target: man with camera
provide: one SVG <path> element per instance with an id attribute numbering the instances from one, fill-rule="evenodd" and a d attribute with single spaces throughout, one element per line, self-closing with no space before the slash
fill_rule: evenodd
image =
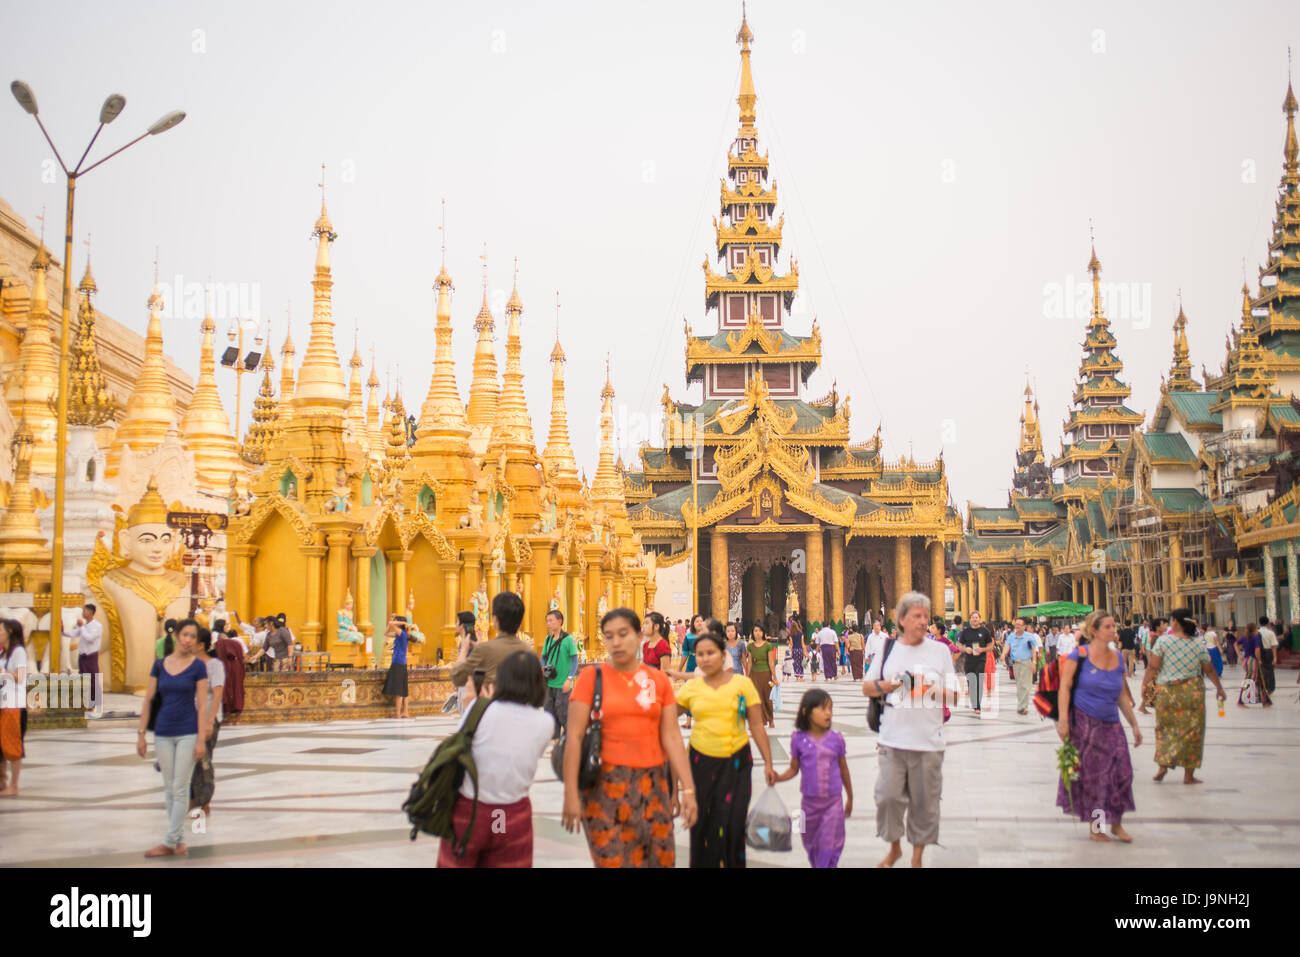
<path id="1" fill-rule="evenodd" d="M 542 655 L 543 674 L 547 684 L 544 708 L 553 718 L 556 724 L 555 739 L 563 735 L 566 721 L 570 694 L 579 664 L 579 655 L 576 640 L 563 630 L 564 614 L 557 608 L 549 611 L 546 617 L 547 634 Z"/>

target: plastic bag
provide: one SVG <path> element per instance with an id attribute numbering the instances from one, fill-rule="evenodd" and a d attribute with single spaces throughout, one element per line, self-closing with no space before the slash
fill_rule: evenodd
<path id="1" fill-rule="evenodd" d="M 777 684 L 771 689 L 770 700 L 771 707 L 774 716 L 782 711 L 783 696 L 781 684 Z"/>
<path id="2" fill-rule="evenodd" d="M 1239 699 L 1241 703 L 1248 705 L 1259 703 L 1260 698 L 1254 681 L 1249 678 L 1245 678 L 1242 684 Z"/>
<path id="3" fill-rule="evenodd" d="M 792 851 L 792 820 L 774 787 L 769 786 L 752 806 L 747 820 L 745 836 L 747 845 L 753 849 L 775 851 Z"/>

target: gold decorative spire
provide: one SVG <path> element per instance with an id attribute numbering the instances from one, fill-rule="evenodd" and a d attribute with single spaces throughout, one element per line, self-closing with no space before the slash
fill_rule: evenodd
<path id="1" fill-rule="evenodd" d="M 523 383 L 521 355 L 520 321 L 523 307 L 517 290 L 517 260 L 515 285 L 506 307 L 508 321 L 506 349 L 506 366 L 503 378 L 497 416 L 490 447 L 510 446 L 516 452 L 527 451 L 529 460 L 535 459 L 535 445 L 531 421 L 527 409 Z"/>
<path id="2" fill-rule="evenodd" d="M 1091 249 L 1091 257 L 1087 268 L 1092 275 L 1093 297 L 1093 304 L 1092 319 L 1094 323 L 1100 322 L 1107 324 L 1103 312 L 1100 288 L 1100 279 L 1101 265 L 1097 256 L 1094 242 Z"/>
<path id="3" fill-rule="evenodd" d="M 1037 406 L 1031 386 L 1027 381 L 1024 393 L 1025 406 L 1020 419 L 1021 427 L 1019 450 L 1022 453 L 1042 452 L 1042 437 L 1037 415 Z"/>
<path id="4" fill-rule="evenodd" d="M 740 92 L 737 100 L 740 110 L 741 134 L 753 132 L 756 115 L 755 107 L 757 98 L 753 83 L 750 64 L 750 46 L 754 36 L 747 23 L 747 15 L 743 4 L 742 7 L 742 22 L 736 38 L 737 42 L 740 46 L 741 66 Z"/>
<path id="5" fill-rule="evenodd" d="M 349 361 L 350 374 L 349 378 L 347 419 L 354 440 L 363 454 L 368 454 L 369 442 L 362 378 L 363 361 L 359 349 L 359 325 L 354 334 L 354 351 Z"/>
<path id="6" fill-rule="evenodd" d="M 486 440 L 497 418 L 501 388 L 498 380 L 494 338 L 495 323 L 488 304 L 487 291 L 486 250 L 485 246 L 484 259 L 483 294 L 481 308 L 475 320 L 474 327 L 478 334 L 475 351 L 467 414 L 467 420 L 472 432 L 481 440 Z"/>
<path id="7" fill-rule="evenodd" d="M 375 351 L 372 344 L 371 353 L 372 359 L 369 376 L 367 380 L 367 402 L 366 421 L 370 462 L 375 465 L 381 465 L 384 455 L 384 426 L 380 411 L 379 391 L 382 385 L 377 374 L 375 362 Z"/>
<path id="8" fill-rule="evenodd" d="M 22 590 L 33 592 L 46 590 L 51 577 L 51 558 L 46 538 L 41 530 L 30 482 L 35 438 L 25 418 L 19 418 L 12 442 L 14 466 L 14 480 L 8 503 L 0 520 L 0 571 L 7 579 L 17 571 L 22 581 Z"/>
<path id="9" fill-rule="evenodd" d="M 151 476 L 149 480 L 145 491 L 139 501 L 129 509 L 127 517 L 127 526 L 131 527 L 142 524 L 165 524 L 168 510 L 156 484 L 156 478 Z"/>
<path id="10" fill-rule="evenodd" d="M 601 424 L 601 438 L 597 468 L 591 487 L 592 502 L 609 502 L 616 498 L 621 499 L 622 488 L 615 465 L 613 400 L 615 393 L 611 380 L 609 360 L 607 355 L 606 366 L 606 380 L 600 394 L 602 399 Z"/>
<path id="11" fill-rule="evenodd" d="M 348 408 L 349 400 L 334 340 L 334 323 L 332 314 L 330 246 L 337 237 L 327 214 L 324 195 L 324 168 L 322 164 L 322 209 L 312 233 L 318 244 L 314 278 L 312 284 L 314 291 L 311 331 L 303 363 L 298 373 L 292 404 L 296 413 L 339 415 Z"/>
<path id="12" fill-rule="evenodd" d="M 1190 352 L 1186 332 L 1187 319 L 1184 313 L 1180 292 L 1179 301 L 1179 310 L 1173 326 L 1174 332 L 1174 355 L 1168 381 L 1169 392 L 1189 392 L 1200 391 L 1200 386 L 1191 376 Z"/>
<path id="13" fill-rule="evenodd" d="M 286 308 L 286 336 L 281 350 L 282 362 L 280 385 L 280 395 L 278 411 L 278 421 L 282 425 L 288 421 L 293 415 L 293 407 L 292 402 L 295 389 L 294 359 L 296 354 L 291 335 L 290 310 Z M 268 336 L 268 345 L 270 341 Z"/>
<path id="14" fill-rule="evenodd" d="M 1300 158 L 1300 143 L 1298 143 L 1295 122 L 1295 115 L 1297 111 L 1297 100 L 1292 87 L 1290 76 L 1288 76 L 1288 86 L 1283 105 L 1283 111 L 1287 119 L 1287 130 L 1284 147 L 1285 170 L 1286 174 L 1293 177 L 1300 174 L 1297 163 Z"/>
<path id="15" fill-rule="evenodd" d="M 567 419 L 565 370 L 566 358 L 560 342 L 558 331 L 559 293 L 557 290 L 557 332 L 555 344 L 550 356 L 552 367 L 552 398 L 550 424 L 547 444 L 542 455 L 548 473 L 554 472 L 561 487 L 576 490 L 580 488 L 576 459 L 570 441 Z"/>
<path id="16" fill-rule="evenodd" d="M 263 378 L 253 404 L 252 413 L 252 422 L 245 437 L 241 453 L 244 461 L 254 464 L 263 464 L 267 459 L 269 450 L 273 447 L 278 431 L 279 409 L 275 398 L 272 374 L 274 370 L 273 350 L 269 346 L 262 356 L 261 364 Z M 267 339 L 268 347 L 272 340 L 270 326 L 268 319 Z"/>
<path id="17" fill-rule="evenodd" d="M 231 430 L 230 421 L 220 399 L 215 379 L 214 336 L 216 329 L 209 304 L 208 314 L 201 324 L 202 340 L 198 380 L 189 406 L 181 423 L 181 437 L 194 456 L 196 475 L 199 483 L 214 491 L 228 489 L 231 473 L 243 470 L 239 458 L 239 445 Z"/>
<path id="18" fill-rule="evenodd" d="M 123 448 L 129 448 L 136 452 L 148 451 L 162 443 L 175 420 L 175 404 L 165 368 L 161 315 L 163 299 L 157 278 L 157 268 L 155 264 L 155 283 L 148 303 L 150 314 L 145 344 L 145 356 L 108 455 L 106 473 L 111 478 L 117 474 Z"/>
<path id="19" fill-rule="evenodd" d="M 97 290 L 88 259 L 85 274 L 78 288 L 83 294 L 78 309 L 78 324 L 76 336 L 70 346 L 68 421 L 71 425 L 98 426 L 110 421 L 116 411 L 116 403 L 109 392 L 98 358 L 95 331 L 95 313 L 91 298 Z"/>
<path id="20" fill-rule="evenodd" d="M 395 396 L 391 402 L 386 437 L 386 449 L 383 467 L 383 480 L 386 486 L 396 476 L 403 472 L 409 459 L 409 448 L 407 444 L 407 435 L 406 412 L 401 396 L 399 383 Z"/>
<path id="21" fill-rule="evenodd" d="M 1241 325 L 1226 361 L 1224 377 L 1218 382 L 1219 398 L 1211 407 L 1211 411 L 1220 411 L 1225 408 L 1240 405 L 1262 406 L 1268 404 L 1277 377 L 1267 369 L 1265 355 L 1259 339 L 1248 286 L 1243 283 Z"/>
<path id="22" fill-rule="evenodd" d="M 437 294 L 435 326 L 435 355 L 433 372 L 428 392 L 420 411 L 414 453 L 417 457 L 434 452 L 451 452 L 456 455 L 468 454 L 470 430 L 456 380 L 454 356 L 452 350 L 451 299 L 454 285 L 446 270 L 444 249 L 444 261 L 433 286 Z"/>
<path id="23" fill-rule="evenodd" d="M 52 259 L 41 241 L 31 265 L 33 276 L 28 318 L 19 350 L 19 369 L 6 382 L 5 395 L 14 419 L 25 418 L 36 440 L 34 451 L 34 469 L 41 474 L 51 474 L 55 471 L 54 436 L 56 421 L 53 402 L 58 390 L 58 366 L 57 353 L 51 334 L 51 320 L 47 290 L 47 273 Z"/>

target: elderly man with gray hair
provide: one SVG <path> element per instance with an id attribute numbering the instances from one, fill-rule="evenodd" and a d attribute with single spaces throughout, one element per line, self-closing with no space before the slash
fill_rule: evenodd
<path id="1" fill-rule="evenodd" d="M 901 840 L 905 830 L 912 849 L 912 867 L 921 867 L 924 846 L 938 842 L 944 749 L 943 707 L 957 704 L 956 676 L 948 648 L 926 636 L 930 618 L 930 599 L 924 594 L 909 591 L 900 600 L 895 611 L 901 637 L 889 640 L 873 662 L 863 683 L 863 695 L 885 699 L 879 734 L 879 770 L 875 788 L 878 836 L 890 844 L 890 849 L 878 866 L 891 868 L 902 855 Z"/>

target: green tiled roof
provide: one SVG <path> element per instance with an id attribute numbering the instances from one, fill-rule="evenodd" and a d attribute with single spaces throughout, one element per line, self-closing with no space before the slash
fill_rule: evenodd
<path id="1" fill-rule="evenodd" d="M 1222 414 L 1217 412 L 1211 412 L 1210 408 L 1218 399 L 1218 392 L 1173 392 L 1168 394 L 1168 399 L 1175 407 L 1182 418 L 1189 424 L 1198 424 L 1222 426 Z"/>
<path id="2" fill-rule="evenodd" d="M 1266 337 L 1261 337 L 1261 345 L 1272 352 L 1285 355 L 1294 358 L 1300 358 L 1300 333 L 1288 330 Z"/>
<path id="3" fill-rule="evenodd" d="M 695 337 L 696 341 L 706 342 L 713 348 L 726 351 L 731 351 L 727 341 L 728 335 L 737 335 L 738 329 L 723 329 L 711 337 Z M 779 338 L 781 350 L 792 349 L 810 340 L 810 337 L 793 336 L 782 329 L 768 328 L 768 332 L 773 333 Z M 746 350 L 746 354 L 757 351 L 763 351 L 757 342 L 752 342 Z"/>
<path id="4" fill-rule="evenodd" d="M 791 400 L 773 399 L 773 404 L 782 409 L 794 408 L 796 415 L 792 433 L 817 430 L 822 427 L 825 421 L 835 415 L 836 410 L 828 406 L 813 406 L 801 400 Z M 704 401 L 697 405 L 681 404 L 677 406 L 679 413 L 684 416 L 697 414 L 707 421 L 717 415 L 720 409 L 733 404 L 740 405 L 737 399 L 714 399 Z M 721 433 L 721 425 L 716 421 L 702 429 L 702 433 L 713 434 Z"/>
<path id="5" fill-rule="evenodd" d="M 1197 460 L 1183 435 L 1176 433 L 1148 432 L 1140 435 L 1141 439 L 1154 459 L 1173 459 L 1193 465 Z"/>
<path id="6" fill-rule="evenodd" d="M 1007 520 L 1015 522 L 1019 522 L 1019 516 L 1015 509 L 1009 508 L 996 508 L 972 507 L 970 511 L 971 517 L 982 521 L 996 521 Z"/>
<path id="7" fill-rule="evenodd" d="M 1151 494 L 1162 507 L 1168 510 L 1177 512 L 1198 511 L 1209 507 L 1209 502 L 1200 491 L 1192 489 L 1152 489 Z"/>
<path id="8" fill-rule="evenodd" d="M 628 508 L 628 514 L 631 521 L 636 521 L 645 509 L 650 509 L 677 519 L 682 519 L 682 506 L 692 500 L 692 487 L 686 486 L 663 494 Z M 721 487 L 715 483 L 701 483 L 697 485 L 698 507 L 702 510 L 715 498 Z"/>
<path id="9" fill-rule="evenodd" d="M 1057 517 L 1063 514 L 1062 509 L 1053 501 L 1049 498 L 1024 498 L 1015 500 L 1015 508 L 1021 516 L 1032 517 Z"/>
<path id="10" fill-rule="evenodd" d="M 1300 423 L 1300 414 L 1288 401 L 1286 404 L 1278 404 L 1271 407 L 1271 412 L 1273 416 L 1282 421 L 1293 423 Z"/>

